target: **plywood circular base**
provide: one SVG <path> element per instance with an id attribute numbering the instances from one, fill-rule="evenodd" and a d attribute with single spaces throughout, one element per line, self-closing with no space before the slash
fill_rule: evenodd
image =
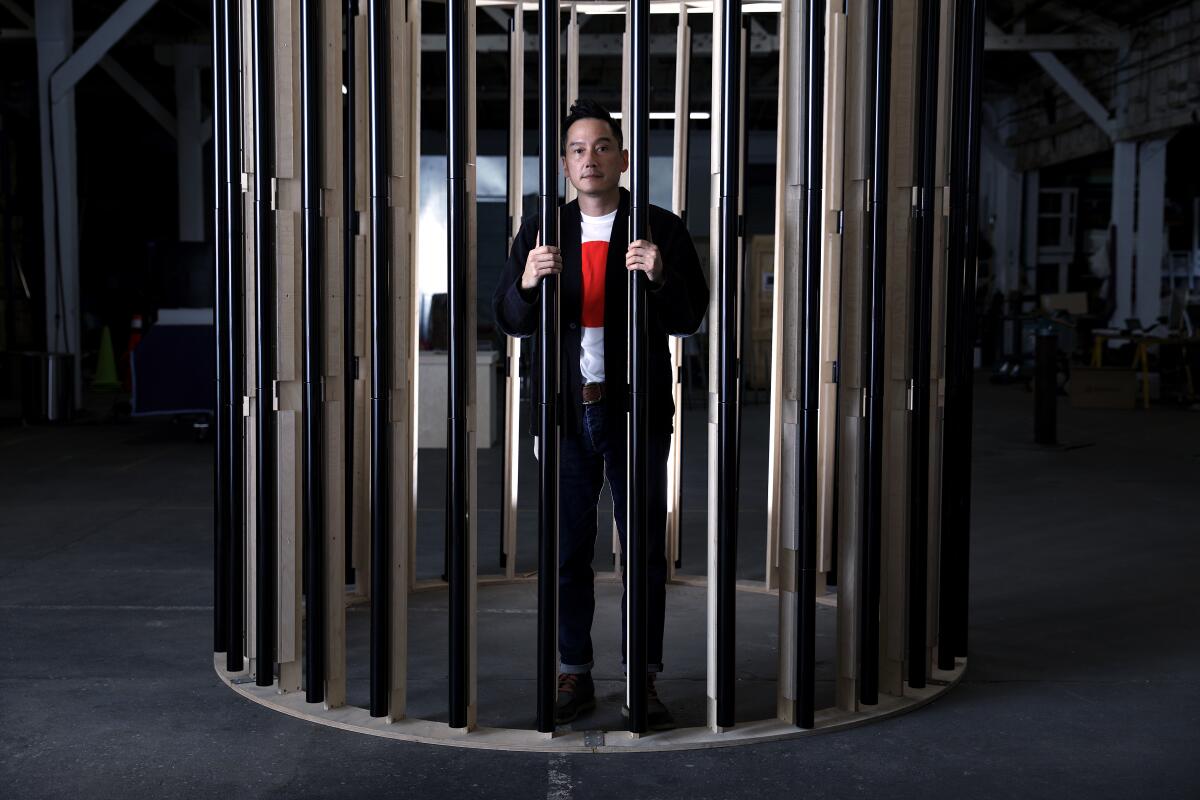
<path id="1" fill-rule="evenodd" d="M 853 727 L 910 711 L 930 702 L 959 681 L 966 669 L 966 659 L 959 660 L 955 670 L 946 672 L 935 669 L 925 689 L 907 689 L 904 697 L 881 696 L 878 705 L 855 712 L 827 709 L 817 712 L 815 729 L 801 730 L 776 718 L 741 724 L 718 733 L 706 727 L 688 727 L 636 736 L 625 731 L 577 730 L 567 726 L 550 735 L 531 730 L 481 727 L 470 731 L 451 728 L 443 723 L 417 719 L 390 720 L 371 717 L 366 709 L 353 706 L 330 709 L 305 702 L 303 692 L 280 693 L 273 687 L 259 687 L 248 673 L 228 673 L 223 669 L 224 657 L 217 654 L 214 658 L 214 667 L 221 680 L 241 695 L 266 707 L 303 720 L 359 733 L 411 742 L 501 750 L 565 753 L 587 753 L 665 751 L 710 748 L 794 738 Z"/>

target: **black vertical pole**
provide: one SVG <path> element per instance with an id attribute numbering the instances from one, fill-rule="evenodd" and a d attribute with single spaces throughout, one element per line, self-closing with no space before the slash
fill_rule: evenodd
<path id="1" fill-rule="evenodd" d="M 973 368 L 973 335 L 971 322 L 974 302 L 977 200 L 971 195 L 978 190 L 978 111 L 975 87 L 978 76 L 983 20 L 982 4 L 974 0 L 962 0 L 956 10 L 954 78 L 955 88 L 951 172 L 951 204 L 949 225 L 947 299 L 947 387 L 944 416 L 942 512 L 942 548 L 940 574 L 938 668 L 946 671 L 955 668 L 955 655 L 965 655 L 966 550 L 969 533 L 971 379 Z"/>
<path id="2" fill-rule="evenodd" d="M 450 662 L 449 727 L 462 728 L 468 725 L 470 658 L 469 639 L 469 600 L 470 592 L 468 522 L 468 496 L 469 490 L 467 397 L 470 365 L 468 361 L 469 339 L 475 332 L 468 329 L 468 220 L 466 175 L 468 152 L 468 25 L 466 0 L 447 0 L 448 212 L 448 234 L 449 401 L 447 435 L 447 481 L 446 536 L 449 543 L 449 656 Z"/>
<path id="3" fill-rule="evenodd" d="M 505 199 L 506 241 L 505 256 L 510 251 L 513 238 L 511 226 L 513 206 L 521 202 L 521 198 L 510 197 L 509 191 L 514 170 L 523 168 L 523 164 L 511 158 L 513 138 L 511 110 L 517 99 L 511 89 L 513 83 L 509 80 L 508 105 L 510 112 L 510 124 L 505 127 L 506 143 L 505 141 L 506 190 Z M 499 509 L 498 564 L 503 571 L 506 567 L 508 555 L 507 550 L 507 512 L 509 500 L 504 482 L 502 478 Z M 506 50 L 507 63 L 511 77 L 514 71 L 514 61 L 513 34 L 515 30 L 516 15 L 523 13 L 522 5 L 514 6 L 513 16 L 508 23 L 508 36 Z M 504 360 L 503 385 L 507 386 L 506 380 L 515 368 L 510 362 L 506 350 Z M 510 392 L 504 391 L 500 411 L 502 418 L 507 419 Z M 505 459 L 509 455 L 506 448 Z"/>
<path id="4" fill-rule="evenodd" d="M 256 413 L 257 514 L 256 549 L 256 681 L 257 686 L 272 686 L 275 656 L 277 591 L 276 566 L 276 456 L 274 400 L 274 379 L 276 356 L 275 327 L 275 251 L 272 176 L 275 166 L 274 137 L 273 0 L 255 0 L 253 17 L 254 33 L 253 55 L 254 71 L 255 223 Z"/>
<path id="5" fill-rule="evenodd" d="M 917 204 L 913 210 L 915 227 L 911 271 L 911 288 L 913 299 L 910 334 L 913 377 L 909 478 L 910 482 L 908 568 L 908 683 L 914 688 L 924 688 L 926 680 L 925 659 L 927 624 L 930 396 L 934 204 L 937 125 L 937 103 L 940 0 L 925 0 L 922 7 L 919 72 L 920 85 L 915 125 L 917 144 L 914 185 Z"/>
<path id="6" fill-rule="evenodd" d="M 343 392 L 345 466 L 344 473 L 345 520 L 344 525 L 344 564 L 347 584 L 354 582 L 353 551 L 354 519 L 355 424 L 355 382 L 357 378 L 356 335 L 356 238 L 358 231 L 356 172 L 357 133 L 355 101 L 356 97 L 356 43 L 354 18 L 357 14 L 359 0 L 344 0 L 342 24 L 344 40 L 343 67 L 343 175 Z"/>
<path id="7" fill-rule="evenodd" d="M 226 669 L 240 672 L 244 667 L 244 566 L 245 528 L 244 444 L 245 426 L 242 405 L 245 381 L 243 231 L 241 92 L 241 16 L 238 0 L 222 0 L 223 37 L 222 110 L 220 116 L 222 127 L 221 173 L 223 198 L 224 238 L 216 244 L 225 251 L 223 262 L 229 273 L 222 286 L 225 292 L 224 306 L 228 321 L 228 345 L 223 354 L 225 359 L 228 457 L 227 466 L 228 498 L 227 513 L 229 526 L 226 611 L 227 617 Z"/>
<path id="8" fill-rule="evenodd" d="M 257 427 L 254 436 L 258 455 L 256 469 L 257 532 L 256 595 L 256 685 L 269 687 L 275 679 L 276 596 L 275 441 L 275 217 L 270 174 L 275 172 L 275 80 L 274 1 L 258 0 L 254 4 L 254 235 L 254 337 L 256 380 Z"/>
<path id="9" fill-rule="evenodd" d="M 649 499 L 646 491 L 650 473 L 648 429 L 649 391 L 648 310 L 645 274 L 637 270 L 630 272 L 628 286 L 628 337 L 631 396 L 627 441 L 626 583 L 627 587 L 627 679 L 626 699 L 629 710 L 629 731 L 642 734 L 647 730 L 646 707 L 647 634 L 648 626 L 647 536 L 663 534 L 649 529 Z M 631 210 L 629 234 L 631 241 L 648 238 L 649 180 L 648 106 L 649 84 L 648 68 L 649 0 L 632 0 L 630 19 L 630 98 Z"/>
<path id="10" fill-rule="evenodd" d="M 952 177 L 948 303 L 948 329 L 955 332 L 949 336 L 946 409 L 945 474 L 953 477 L 943 485 L 943 517 L 942 586 L 939 610 L 939 668 L 947 670 L 955 668 L 955 656 L 966 656 L 970 510 L 970 476 L 976 281 L 981 82 L 985 4 L 982 0 L 967 0 L 960 5 L 956 36 L 955 81 L 958 92 L 955 103 L 954 146 Z"/>
<path id="11" fill-rule="evenodd" d="M 232 442 L 228 401 L 227 351 L 229 346 L 230 318 L 226 286 L 229 279 L 225 243 L 228 233 L 225 216 L 225 186 L 228 161 L 226 156 L 225 127 L 224 75 L 229 66 L 224 62 L 225 54 L 223 8 L 224 0 L 212 0 L 213 49 L 213 70 L 214 260 L 214 336 L 216 372 L 214 407 L 215 435 L 214 478 L 214 652 L 226 652 L 229 638 L 227 602 L 229 590 L 228 562 L 229 558 L 229 507 L 232 499 L 229 492 L 228 473 Z M 7 153 L 0 149 L 0 169 L 8 170 Z M 11 237 L 5 237 L 5 251 L 11 249 Z M 12 284 L 7 282 L 8 293 L 12 296 Z"/>
<path id="12" fill-rule="evenodd" d="M 371 538 L 370 713 L 373 717 L 387 716 L 389 709 L 391 650 L 391 474 L 390 465 L 391 435 L 388 404 L 391 384 L 391 229 L 389 215 L 390 135 L 390 14 L 388 0 L 371 0 L 368 16 L 368 147 L 371 214 L 370 264 L 371 282 L 371 350 L 372 354 L 370 476 Z"/>
<path id="13" fill-rule="evenodd" d="M 969 99 L 970 118 L 967 126 L 966 161 L 967 195 L 966 212 L 966 238 L 962 310 L 965 335 L 961 362 L 962 408 L 960 439 L 960 473 L 962 480 L 959 517 L 961 539 L 958 550 L 958 564 L 955 626 L 953 642 L 955 655 L 965 657 L 967 653 L 968 627 L 971 460 L 973 425 L 973 385 L 978 239 L 982 82 L 986 12 L 987 0 L 971 0 L 971 61 Z"/>
<path id="14" fill-rule="evenodd" d="M 558 482 L 559 445 L 558 410 L 560 386 L 559 287 L 558 277 L 542 278 L 541 285 L 537 347 L 539 356 L 537 405 L 539 446 L 538 586 L 537 725 L 539 732 L 553 732 L 556 689 L 558 576 L 559 487 Z M 539 0 L 539 224 L 542 245 L 558 247 L 560 243 L 558 207 L 559 101 L 559 56 L 560 0 Z"/>
<path id="15" fill-rule="evenodd" d="M 952 78 L 953 84 L 949 193 L 950 204 L 947 233 L 946 325 L 946 392 L 943 415 L 944 424 L 941 499 L 941 556 L 939 562 L 939 600 L 938 669 L 953 670 L 954 664 L 952 622 L 957 570 L 956 555 L 961 532 L 957 516 L 960 505 L 959 495 L 961 491 L 960 458 L 961 368 L 963 343 L 962 300 L 965 277 L 964 272 L 966 181 L 966 119 L 968 115 L 971 26 L 969 2 L 956 3 Z"/>
<path id="16" fill-rule="evenodd" d="M 305 632 L 305 665 L 306 701 L 312 703 L 324 701 L 325 602 L 324 437 L 323 367 L 324 357 L 323 301 L 325 265 L 321 194 L 323 164 L 321 103 L 322 83 L 321 7 L 319 0 L 301 0 L 301 151 L 303 310 L 303 373 L 304 391 L 302 416 L 303 474 L 302 540 L 304 549 Z"/>
<path id="17" fill-rule="evenodd" d="M 879 663 L 879 626 L 882 514 L 882 468 L 883 464 L 885 293 L 887 249 L 887 223 L 888 151 L 890 115 L 891 0 L 874 0 L 872 11 L 873 39 L 872 99 L 868 173 L 869 228 L 865 243 L 864 265 L 866 272 L 868 332 L 864 342 L 864 361 L 867 365 L 864 457 L 866 462 L 862 513 L 861 598 L 859 614 L 859 702 L 867 706 L 878 703 Z"/>
<path id="18" fill-rule="evenodd" d="M 802 354 L 800 367 L 801 417 L 797 448 L 797 473 L 800 477 L 798 525 L 798 561 L 794 588 L 797 606 L 795 615 L 797 650 L 795 669 L 796 696 L 794 718 L 797 728 L 812 728 L 815 724 L 815 688 L 816 638 L 815 606 L 818 524 L 817 427 L 820 369 L 820 281 L 823 203 L 822 199 L 825 1 L 809 0 L 804 5 L 804 35 L 806 66 L 800 100 L 804 108 L 802 131 L 804 220 L 804 239 L 801 276 L 802 334 Z"/>
<path id="19" fill-rule="evenodd" d="M 738 297 L 740 216 L 739 205 L 742 109 L 741 105 L 742 29 L 740 0 L 722 0 L 721 69 L 722 88 L 720 138 L 720 164 L 718 297 L 720 320 L 717 389 L 717 470 L 716 657 L 716 725 L 729 728 L 735 724 L 736 648 L 736 582 L 738 523 L 738 410 L 737 381 L 738 359 Z"/>

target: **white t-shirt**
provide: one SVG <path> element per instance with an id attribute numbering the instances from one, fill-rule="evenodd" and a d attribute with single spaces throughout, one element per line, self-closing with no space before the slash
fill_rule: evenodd
<path id="1" fill-rule="evenodd" d="M 606 267 L 609 242 L 617 211 L 598 217 L 581 214 L 581 257 L 582 275 L 581 336 L 580 368 L 583 383 L 601 382 L 605 381 L 604 362 L 604 316 Z"/>

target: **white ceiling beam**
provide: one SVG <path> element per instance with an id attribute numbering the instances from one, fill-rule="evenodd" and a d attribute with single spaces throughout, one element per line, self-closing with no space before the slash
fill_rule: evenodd
<path id="1" fill-rule="evenodd" d="M 159 0 L 126 0 L 123 4 L 113 13 L 63 65 L 56 69 L 51 82 L 51 100 L 57 101 L 73 88 L 80 79 L 105 56 L 111 47 L 116 44 Z"/>
<path id="2" fill-rule="evenodd" d="M 1092 120 L 1111 140 L 1115 135 L 1115 123 L 1108 110 L 1066 66 L 1052 52 L 1033 50 L 1029 54 L 1055 82 Z M 985 31 L 987 35 L 1006 35 L 997 25 L 988 20 Z"/>
<path id="3" fill-rule="evenodd" d="M 1073 101 L 1112 139 L 1114 132 L 1114 121 L 1108 110 L 1060 60 L 1051 53 L 1042 51 L 1031 51 L 1030 55 Z"/>
<path id="4" fill-rule="evenodd" d="M 34 18 L 13 0 L 0 0 L 0 7 L 5 9 L 30 31 L 34 29 Z"/>
<path id="5" fill-rule="evenodd" d="M 989 32 L 985 38 L 985 51 L 1052 51 L 1075 50 L 1118 50 L 1122 45 L 1124 36 L 1114 34 L 1079 33 L 1073 34 L 1062 33 L 1048 34 L 1006 34 Z"/>
<path id="6" fill-rule="evenodd" d="M 510 17 L 502 12 L 496 6 L 482 6 L 481 9 L 485 14 L 491 18 L 503 29 L 508 30 L 510 23 Z"/>
<path id="7" fill-rule="evenodd" d="M 177 126 L 175 118 L 153 95 L 112 57 L 107 55 L 99 61 L 99 66 L 123 89 L 156 121 L 174 138 L 177 134 Z M 29 35 L 33 34 L 34 19 L 23 11 L 13 0 L 0 0 L 0 6 L 6 9 L 23 24 L 27 27 Z"/>
<path id="8" fill-rule="evenodd" d="M 580 56 L 620 56 L 622 52 L 622 35 L 618 33 L 607 34 L 591 34 L 580 37 Z M 506 52 L 508 47 L 508 36 L 499 34 L 485 34 L 476 37 L 476 51 L 483 53 L 493 53 Z M 757 31 L 749 39 L 750 50 L 754 53 L 778 53 L 779 40 L 777 35 L 767 33 L 764 28 L 760 35 Z M 672 34 L 659 34 L 650 36 L 649 51 L 651 55 L 674 55 L 677 47 L 676 36 Z M 697 33 L 692 34 L 694 56 L 712 54 L 712 33 Z M 446 47 L 444 34 L 422 34 L 422 50 L 426 52 L 444 52 Z M 525 48 L 527 52 L 537 52 L 537 37 L 526 37 Z M 580 16 L 581 26 L 588 17 Z"/>
<path id="9" fill-rule="evenodd" d="M 163 106 L 146 87 L 139 82 L 109 55 L 99 61 L 99 66 L 153 119 L 157 122 L 173 137 L 177 137 L 177 123 L 174 115 Z"/>

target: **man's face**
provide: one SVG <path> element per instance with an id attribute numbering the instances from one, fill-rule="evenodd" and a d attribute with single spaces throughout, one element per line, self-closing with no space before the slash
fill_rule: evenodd
<path id="1" fill-rule="evenodd" d="M 602 196 L 613 192 L 619 184 L 620 176 L 628 167 L 628 151 L 619 150 L 612 130 L 606 122 L 593 118 L 584 118 L 573 123 L 567 131 L 566 142 L 566 153 L 563 159 L 563 166 L 570 181 L 581 195 Z"/>

